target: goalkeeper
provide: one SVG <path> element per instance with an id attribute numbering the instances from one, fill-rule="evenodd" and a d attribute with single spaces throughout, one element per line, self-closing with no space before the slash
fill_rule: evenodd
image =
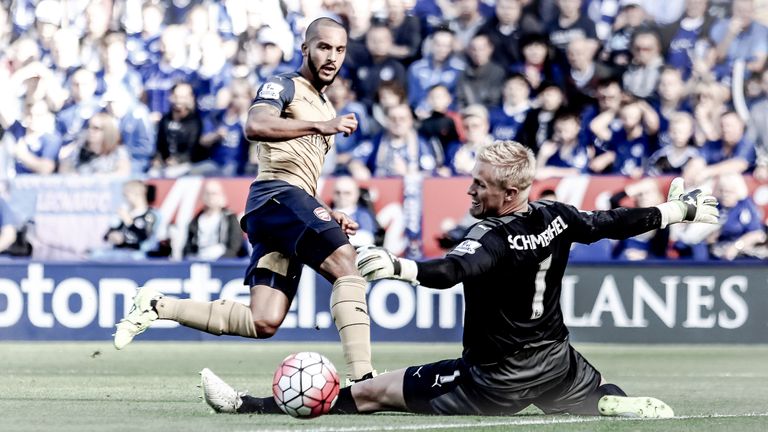
<path id="1" fill-rule="evenodd" d="M 439 289 L 463 283 L 465 299 L 464 349 L 461 358 L 401 369 L 343 389 L 333 412 L 355 413 L 389 410 L 448 415 L 511 415 L 533 404 L 546 413 L 566 413 L 588 415 L 626 415 L 642 417 L 672 417 L 673 410 L 662 401 L 649 397 L 628 397 L 618 386 L 611 384 L 570 344 L 560 305 L 561 284 L 572 242 L 589 243 L 605 238 L 622 239 L 680 222 L 718 223 L 717 200 L 697 190 L 684 193 L 682 178 L 672 181 L 667 202 L 648 208 L 619 208 L 607 211 L 582 212 L 566 204 L 544 200 L 528 202 L 536 164 L 533 154 L 518 142 L 498 141 L 479 150 L 468 193 L 471 197 L 471 215 L 482 220 L 473 226 L 462 242 L 443 258 L 419 263 L 394 256 L 382 248 L 360 249 L 357 263 L 362 275 L 369 280 L 392 278 Z M 202 374 L 207 403 L 219 411 L 240 412 L 279 412 L 273 400 L 241 396 L 207 369 Z"/>

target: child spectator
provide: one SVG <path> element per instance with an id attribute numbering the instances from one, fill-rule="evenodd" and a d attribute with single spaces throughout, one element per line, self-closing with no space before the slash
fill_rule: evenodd
<path id="1" fill-rule="evenodd" d="M 464 139 L 464 129 L 461 116 L 450 108 L 452 102 L 452 98 L 446 87 L 441 85 L 437 85 L 428 92 L 428 102 L 431 109 L 430 115 L 422 121 L 418 129 L 419 133 L 425 138 L 429 140 L 437 141 L 444 154 L 448 153 L 449 147 Z"/>
<path id="2" fill-rule="evenodd" d="M 596 156 L 590 163 L 590 168 L 593 172 L 621 174 L 635 178 L 641 177 L 644 173 L 648 158 L 655 149 L 655 135 L 658 130 L 658 116 L 648 103 L 642 100 L 629 100 L 623 104 L 618 114 L 621 127 L 617 130 L 612 130 L 610 126 L 614 119 L 614 113 L 610 112 L 600 113 L 590 124 L 590 128 L 597 138 L 605 142 L 605 152 Z"/>
<path id="3" fill-rule="evenodd" d="M 563 177 L 580 174 L 586 171 L 592 155 L 590 150 L 579 141 L 580 119 L 578 112 L 562 110 L 556 113 L 554 120 L 554 132 L 552 139 L 544 142 L 538 152 L 537 161 L 538 165 L 536 179 L 542 179 L 553 177 Z"/>
<path id="4" fill-rule="evenodd" d="M 502 90 L 502 105 L 494 108 L 490 112 L 491 132 L 495 139 L 500 140 L 514 140 L 520 130 L 528 112 L 531 108 L 529 96 L 530 96 L 530 87 L 524 76 L 520 74 L 513 74 L 506 79 Z"/>
<path id="5" fill-rule="evenodd" d="M 470 105 L 461 112 L 463 124 L 467 135 L 463 141 L 454 143 L 449 149 L 446 158 L 447 162 L 446 165 L 450 167 L 454 175 L 470 176 L 475 163 L 477 154 L 481 146 L 493 143 L 493 137 L 490 133 L 489 115 L 487 109 L 481 105 Z"/>
<path id="6" fill-rule="evenodd" d="M 669 123 L 667 137 L 664 145 L 651 155 L 648 161 L 648 165 L 647 174 L 652 176 L 667 175 L 680 175 L 689 163 L 700 156 L 699 148 L 695 146 L 694 137 L 694 122 L 692 117 L 689 113 L 683 112 L 673 112 L 668 118 Z"/>

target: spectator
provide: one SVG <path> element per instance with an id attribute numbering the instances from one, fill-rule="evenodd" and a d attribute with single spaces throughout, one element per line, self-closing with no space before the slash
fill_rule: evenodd
<path id="1" fill-rule="evenodd" d="M 127 176 L 131 173 L 130 158 L 128 152 L 120 142 L 120 133 L 116 119 L 107 113 L 96 113 L 90 120 L 85 135 L 81 137 L 79 141 L 73 144 L 66 154 L 61 157 L 60 172 L 64 174 L 97 175 Z"/>
<path id="2" fill-rule="evenodd" d="M 700 156 L 699 150 L 694 141 L 694 119 L 689 113 L 677 111 L 670 114 L 667 119 L 669 124 L 667 136 L 663 145 L 649 157 L 648 164 L 647 174 L 652 176 L 667 175 L 680 175 L 689 163 Z"/>
<path id="3" fill-rule="evenodd" d="M 47 66 L 51 66 L 50 54 L 53 46 L 53 41 L 57 30 L 62 26 L 64 16 L 63 6 L 60 1 L 50 0 L 41 0 L 35 7 L 34 13 L 35 23 L 35 31 L 32 33 L 39 47 L 41 54 L 40 60 Z"/>
<path id="4" fill-rule="evenodd" d="M 5 193 L 0 196 L 0 254 L 7 254 L 17 239 L 16 217 L 7 203 Z"/>
<path id="5" fill-rule="evenodd" d="M 116 219 L 104 236 L 104 240 L 109 244 L 109 248 L 93 251 L 92 257 L 98 259 L 141 259 L 146 258 L 148 252 L 154 250 L 157 245 L 158 216 L 155 210 L 150 207 L 148 199 L 148 186 L 139 180 L 129 180 L 123 186 L 123 197 L 125 202 L 118 210 Z"/>
<path id="6" fill-rule="evenodd" d="M 50 79 L 46 88 L 45 98 L 48 102 L 50 108 L 54 111 L 59 111 L 70 98 L 70 94 L 69 90 L 72 76 L 80 67 L 80 42 L 79 37 L 73 29 L 69 28 L 58 29 L 52 42 L 51 59 L 53 63 L 50 68 Z"/>
<path id="7" fill-rule="evenodd" d="M 102 47 L 101 58 L 103 69 L 96 74 L 97 84 L 97 94 L 102 95 L 109 90 L 122 92 L 133 95 L 138 95 L 143 86 L 141 75 L 130 66 L 127 61 L 126 40 L 125 35 L 121 33 L 110 33 L 104 38 Z"/>
<path id="8" fill-rule="evenodd" d="M 111 8 L 108 9 L 106 4 L 102 2 L 90 2 L 84 11 L 85 19 L 85 31 L 80 42 L 80 60 L 83 67 L 93 71 L 97 71 L 102 69 L 101 54 L 104 39 L 109 29 L 109 25 Z"/>
<path id="9" fill-rule="evenodd" d="M 720 125 L 721 135 L 719 140 L 709 141 L 701 148 L 701 157 L 691 161 L 686 170 L 687 176 L 693 180 L 693 184 L 700 184 L 708 179 L 727 174 L 741 174 L 753 167 L 756 159 L 755 148 L 745 135 L 745 125 L 737 113 L 732 111 L 726 111 L 720 118 Z"/>
<path id="10" fill-rule="evenodd" d="M 668 135 L 668 130 L 670 123 L 670 116 L 681 111 L 686 112 L 691 112 L 687 99 L 686 89 L 681 70 L 667 66 L 664 66 L 661 71 L 657 90 L 658 98 L 658 102 L 654 101 L 654 106 L 660 119 L 659 134 L 659 146 L 663 147 L 670 143 L 670 139 Z"/>
<path id="11" fill-rule="evenodd" d="M 738 59 L 744 60 L 748 71 L 755 73 L 760 72 L 764 67 L 768 53 L 768 28 L 754 20 L 754 0 L 733 0 L 732 7 L 732 17 L 718 20 L 713 27 L 709 35 L 715 46 L 715 64 L 716 76 L 720 78 L 730 75 L 733 62 Z"/>
<path id="12" fill-rule="evenodd" d="M 366 35 L 366 45 L 369 55 L 368 59 L 355 70 L 354 87 L 361 103 L 370 107 L 373 102 L 374 96 L 380 82 L 387 81 L 394 81 L 405 86 L 406 82 L 406 71 L 401 62 L 390 56 L 393 40 L 391 31 L 388 27 L 381 25 L 373 25 Z"/>
<path id="13" fill-rule="evenodd" d="M 622 240 L 616 243 L 613 252 L 613 257 L 621 260 L 638 261 L 649 259 L 663 259 L 667 257 L 667 251 L 670 235 L 670 226 L 649 231 L 633 237 Z M 647 178 L 630 184 L 610 198 L 611 208 L 624 207 L 645 207 L 658 205 L 666 201 L 662 195 L 657 182 L 653 179 Z"/>
<path id="14" fill-rule="evenodd" d="M 659 120 L 655 110 L 646 102 L 642 100 L 627 100 L 618 112 L 621 128 L 613 131 L 610 126 L 616 115 L 610 111 L 599 114 L 590 124 L 590 128 L 597 138 L 605 142 L 605 152 L 594 157 L 590 163 L 590 168 L 593 172 L 621 174 L 635 178 L 641 177 L 644 173 L 648 158 L 655 149 L 654 135 L 657 133 Z"/>
<path id="15" fill-rule="evenodd" d="M 538 95 L 543 82 L 548 81 L 555 83 L 561 87 L 564 85 L 564 79 L 562 71 L 558 65 L 551 60 L 550 55 L 550 48 L 548 44 L 548 39 L 545 35 L 537 34 L 532 34 L 521 39 L 521 47 L 524 61 L 510 65 L 510 70 L 514 73 L 518 73 L 523 74 L 532 88 L 534 95 Z"/>
<path id="16" fill-rule="evenodd" d="M 658 35 L 655 31 L 648 29 L 640 29 L 634 32 L 631 43 L 632 58 L 627 70 L 624 72 L 622 77 L 624 89 L 629 93 L 639 98 L 647 99 L 653 96 L 658 84 L 659 78 L 664 60 L 661 53 L 661 43 Z"/>
<path id="17" fill-rule="evenodd" d="M 447 154 L 447 161 L 446 165 L 450 167 L 454 175 L 469 176 L 475 163 L 477 154 L 481 146 L 489 144 L 493 142 L 493 137 L 490 133 L 490 128 L 489 115 L 487 109 L 481 105 L 471 105 L 461 111 L 462 121 L 466 130 L 466 138 L 462 142 L 453 144 Z"/>
<path id="18" fill-rule="evenodd" d="M 523 0 L 496 0 L 495 14 L 478 30 L 477 34 L 486 34 L 494 47 L 492 61 L 506 68 L 512 65 L 523 61 L 523 55 L 521 50 L 525 37 L 531 34 L 541 34 L 544 29 L 542 23 L 532 14 L 523 12 Z"/>
<path id="19" fill-rule="evenodd" d="M 609 78 L 615 74 L 614 70 L 608 66 L 595 60 L 595 56 L 598 48 L 597 41 L 593 39 L 576 38 L 570 42 L 567 49 L 567 56 L 569 68 L 565 78 L 565 87 L 568 104 L 576 109 L 582 109 L 588 105 L 593 105 L 596 101 L 596 94 L 598 83 Z M 574 0 L 561 0 L 565 2 Z"/>
<path id="20" fill-rule="evenodd" d="M 54 130 L 54 118 L 44 101 L 38 101 L 29 106 L 23 121 L 14 123 L 9 132 L 15 139 L 12 153 L 15 159 L 15 174 L 36 174 L 45 175 L 54 173 L 58 159 L 58 155 L 61 148 L 61 140 Z"/>
<path id="21" fill-rule="evenodd" d="M 228 62 L 225 54 L 223 41 L 217 33 L 207 33 L 200 38 L 200 63 L 194 70 L 190 77 L 194 87 L 198 110 L 202 118 L 206 118 L 215 114 L 224 107 L 219 105 L 222 94 L 230 83 L 232 79 L 232 67 Z"/>
<path id="22" fill-rule="evenodd" d="M 189 171 L 190 163 L 200 162 L 208 159 L 209 151 L 199 144 L 202 128 L 202 121 L 195 107 L 195 102 L 192 85 L 186 83 L 178 83 L 171 89 L 170 100 L 170 111 L 164 114 L 158 126 L 157 145 L 157 153 L 153 162 L 153 167 L 167 176 L 174 176 L 183 174 Z M 158 175 L 159 171 L 152 174 Z"/>
<path id="23" fill-rule="evenodd" d="M 348 238 L 353 246 L 357 247 L 369 245 L 374 245 L 377 232 L 379 227 L 374 214 L 362 201 L 360 188 L 354 179 L 348 176 L 342 176 L 335 179 L 333 196 L 332 209 L 346 214 L 359 225 L 356 233 Z"/>
<path id="24" fill-rule="evenodd" d="M 768 180 L 768 68 L 761 73 L 761 86 L 763 90 L 763 95 L 761 99 L 753 105 L 750 111 L 750 118 L 748 132 L 748 139 L 755 144 L 757 158 L 756 165 L 753 175 L 760 181 L 764 181 Z"/>
<path id="25" fill-rule="evenodd" d="M 201 174 L 213 174 L 227 176 L 234 176 L 243 174 L 248 159 L 249 143 L 244 134 L 245 121 L 254 96 L 251 85 L 245 79 L 239 79 L 232 82 L 229 87 L 230 100 L 226 109 L 215 113 L 204 120 L 200 145 L 208 150 L 211 154 L 211 162 L 208 168 L 198 167 L 195 172 Z"/>
<path id="26" fill-rule="evenodd" d="M 406 66 L 413 62 L 418 56 L 422 40 L 421 31 L 421 24 L 418 17 L 406 13 L 406 6 L 404 0 L 386 0 L 386 24 L 392 30 L 394 42 L 390 51 L 390 56 L 401 61 Z"/>
<path id="27" fill-rule="evenodd" d="M 350 163 L 350 171 L 357 180 L 365 180 L 371 177 L 398 177 L 420 173 L 431 175 L 442 165 L 442 161 L 438 161 L 433 148 L 430 143 L 418 134 L 414 126 L 413 113 L 405 103 L 390 108 L 387 114 L 388 118 L 384 132 L 375 137 L 370 145 L 358 147 L 355 153 L 356 160 Z"/>
<path id="28" fill-rule="evenodd" d="M 472 37 L 475 35 L 485 22 L 485 18 L 480 12 L 480 0 L 457 0 L 454 2 L 455 8 L 455 16 L 449 22 L 449 28 L 453 31 L 456 36 L 454 43 L 454 49 L 461 52 L 467 48 Z"/>
<path id="29" fill-rule="evenodd" d="M 371 135 L 378 134 L 388 124 L 387 113 L 390 108 L 407 102 L 407 97 L 405 88 L 399 83 L 392 81 L 386 81 L 381 83 L 377 91 L 373 106 L 371 107 L 371 111 L 373 119 L 372 126 Z"/>
<path id="30" fill-rule="evenodd" d="M 659 25 L 666 25 L 680 19 L 684 12 L 686 0 L 641 0 L 643 6 L 651 21 Z"/>
<path id="31" fill-rule="evenodd" d="M 538 152 L 537 161 L 538 166 L 536 175 L 536 179 L 544 179 L 552 177 L 563 177 L 580 174 L 586 171 L 591 157 L 590 150 L 579 141 L 580 122 L 579 113 L 567 110 L 560 110 L 554 117 L 554 131 L 552 139 L 544 142 Z"/>
<path id="32" fill-rule="evenodd" d="M 148 108 L 142 102 L 135 100 L 133 95 L 120 87 L 111 88 L 101 97 L 108 113 L 117 119 L 121 142 L 130 155 L 131 174 L 142 174 L 146 173 L 156 152 L 156 144 L 157 134 L 150 120 Z"/>
<path id="33" fill-rule="evenodd" d="M 135 68 L 140 69 L 145 66 L 156 63 L 160 60 L 161 54 L 161 36 L 165 26 L 163 22 L 164 10 L 161 3 L 151 2 L 145 2 L 142 8 L 142 28 L 140 33 L 132 34 L 127 39 L 128 60 Z"/>
<path id="34" fill-rule="evenodd" d="M 422 121 L 418 129 L 419 133 L 425 138 L 434 142 L 436 141 L 443 154 L 447 154 L 451 146 L 464 139 L 464 130 L 461 116 L 449 108 L 452 104 L 452 98 L 446 87 L 442 85 L 437 85 L 428 92 L 428 102 L 431 109 L 430 115 Z"/>
<path id="35" fill-rule="evenodd" d="M 701 146 L 708 141 L 717 141 L 720 137 L 720 131 L 719 124 L 721 116 L 727 111 L 726 103 L 728 96 L 728 89 L 724 86 L 714 81 L 702 82 L 696 84 L 693 93 L 693 99 L 691 103 L 694 107 L 694 113 L 697 128 L 696 133 L 696 143 Z"/>
<path id="36" fill-rule="evenodd" d="M 152 122 L 156 122 L 170 109 L 170 100 L 169 96 L 173 87 L 180 82 L 188 82 L 190 78 L 190 73 L 186 68 L 187 57 L 186 46 L 186 30 L 180 26 L 169 26 L 163 30 L 160 42 L 160 49 L 161 57 L 158 63 L 150 63 L 142 69 L 143 73 L 143 79 L 147 105 L 150 110 Z"/>
<path id="37" fill-rule="evenodd" d="M 565 106 L 565 101 L 562 89 L 552 82 L 545 82 L 540 85 L 541 90 L 533 104 L 536 107 L 528 111 L 524 122 L 516 137 L 519 142 L 525 143 L 536 153 L 544 142 L 552 138 L 555 113 Z"/>
<path id="38" fill-rule="evenodd" d="M 326 165 L 333 165 L 326 172 L 338 175 L 349 175 L 347 166 L 351 159 L 354 149 L 370 136 L 372 131 L 372 121 L 369 117 L 365 106 L 355 100 L 355 95 L 351 88 L 351 81 L 339 75 L 326 91 L 326 95 L 336 110 L 337 116 L 341 116 L 352 113 L 358 119 L 358 128 L 351 134 L 347 136 L 340 134 L 335 137 L 335 157 L 331 157 L 330 152 L 326 157 Z M 404 101 L 404 94 L 400 100 L 400 102 Z"/>
<path id="39" fill-rule="evenodd" d="M 582 0 L 557 0 L 556 5 L 559 12 L 557 18 L 548 24 L 546 33 L 549 34 L 551 47 L 552 45 L 556 51 L 556 61 L 564 69 L 570 59 L 566 60 L 566 51 L 571 43 L 575 40 L 580 39 L 591 39 L 596 40 L 597 36 L 595 23 L 586 16 L 581 13 L 582 7 Z"/>
<path id="40" fill-rule="evenodd" d="M 292 46 L 292 35 L 288 32 L 276 30 L 269 27 L 264 27 L 259 31 L 257 40 L 259 45 L 261 61 L 253 67 L 248 77 L 252 77 L 251 82 L 254 88 L 258 88 L 270 77 L 281 73 L 290 72 L 296 69 L 294 66 L 286 61 L 288 57 L 285 50 Z"/>
<path id="41" fill-rule="evenodd" d="M 632 39 L 635 32 L 639 29 L 653 29 L 654 23 L 650 20 L 641 0 L 621 0 L 619 3 L 621 9 L 614 22 L 614 30 L 605 42 L 601 55 L 601 59 L 614 66 L 622 67 L 626 67 L 629 63 L 632 56 L 630 48 Z"/>
<path id="42" fill-rule="evenodd" d="M 614 76 L 602 80 L 597 83 L 596 90 L 597 104 L 586 106 L 582 111 L 582 127 L 580 135 L 580 140 L 586 144 L 595 148 L 600 151 L 604 150 L 605 142 L 596 137 L 589 126 L 594 119 L 602 113 L 611 112 L 614 114 L 613 119 L 608 126 L 611 130 L 618 130 L 621 126 L 616 115 L 620 109 L 623 102 L 626 96 L 623 92 L 621 85 L 620 78 Z"/>
<path id="43" fill-rule="evenodd" d="M 461 74 L 458 81 L 456 94 L 459 107 L 464 107 L 474 104 L 481 104 L 487 106 L 497 106 L 501 99 L 498 89 L 502 86 L 505 78 L 505 71 L 503 67 L 492 61 L 493 46 L 487 35 L 479 34 L 472 38 L 467 48 L 468 65 Z"/>
<path id="44" fill-rule="evenodd" d="M 98 99 L 95 95 L 97 84 L 96 79 L 93 73 L 87 69 L 81 68 L 74 73 L 71 80 L 71 95 L 70 104 L 56 115 L 56 130 L 62 140 L 62 145 L 67 146 L 77 140 L 80 134 L 84 129 L 90 117 L 101 109 Z"/>
<path id="45" fill-rule="evenodd" d="M 718 258 L 729 261 L 750 256 L 753 249 L 758 245 L 766 241 L 766 233 L 763 224 L 763 214 L 748 194 L 747 186 L 742 176 L 736 173 L 718 175 L 716 183 L 715 194 L 719 201 L 721 214 L 718 234 L 715 243 L 711 249 L 712 255 Z"/>
<path id="46" fill-rule="evenodd" d="M 708 0 L 686 0 L 684 15 L 678 20 L 661 28 L 661 36 L 662 46 L 666 48 L 666 63 L 669 67 L 680 70 L 685 81 L 691 76 L 692 70 L 696 67 L 709 69 L 709 65 L 704 62 L 710 43 L 707 39 L 715 20 L 707 11 Z"/>
<path id="47" fill-rule="evenodd" d="M 513 74 L 506 79 L 502 90 L 502 105 L 494 108 L 490 112 L 491 132 L 495 139 L 500 140 L 514 140 L 521 128 L 531 107 L 529 98 L 530 94 L 530 86 L 523 76 L 519 74 Z M 524 145 L 529 145 L 529 143 L 524 143 Z"/>
<path id="48" fill-rule="evenodd" d="M 184 258 L 212 261 L 222 258 L 235 258 L 245 256 L 244 237 L 237 216 L 227 208 L 227 199 L 222 183 L 216 180 L 207 180 L 204 185 L 202 197 L 203 207 L 194 217 L 188 227 L 188 232 L 186 242 L 183 251 Z"/>
<path id="49" fill-rule="evenodd" d="M 461 72 L 465 66 L 463 61 L 453 57 L 454 36 L 451 31 L 443 28 L 435 31 L 428 40 L 428 52 L 423 58 L 412 63 L 408 69 L 407 88 L 408 101 L 410 105 L 416 112 L 419 118 L 423 118 L 429 110 L 426 104 L 426 95 L 429 89 L 438 84 L 444 85 L 455 98 L 456 92 L 456 85 Z"/>

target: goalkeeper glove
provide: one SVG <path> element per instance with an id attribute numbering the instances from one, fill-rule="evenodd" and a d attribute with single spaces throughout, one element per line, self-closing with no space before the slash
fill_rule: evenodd
<path id="1" fill-rule="evenodd" d="M 677 177 L 671 183 L 667 202 L 661 204 L 656 206 L 661 212 L 661 229 L 669 225 L 682 222 L 699 222 L 713 224 L 717 224 L 719 219 L 718 202 L 716 198 L 710 195 L 705 195 L 700 189 L 696 189 L 684 194 L 684 184 L 682 178 Z"/>
<path id="2" fill-rule="evenodd" d="M 357 249 L 358 256 L 356 262 L 357 267 L 363 277 L 368 281 L 373 281 L 386 278 L 403 280 L 413 284 L 418 284 L 417 277 L 418 269 L 415 261 L 403 258 L 398 258 L 382 247 L 366 246 Z"/>

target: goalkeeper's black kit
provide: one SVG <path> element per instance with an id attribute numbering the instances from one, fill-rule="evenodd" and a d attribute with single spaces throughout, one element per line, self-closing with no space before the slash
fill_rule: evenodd
<path id="1" fill-rule="evenodd" d="M 469 232 L 463 241 L 444 258 L 418 263 L 418 280 L 424 287 L 447 288 L 463 281 L 465 301 L 465 315 L 462 358 L 409 368 L 406 372 L 404 387 L 406 402 L 412 411 L 448 414 L 493 414 L 510 415 L 533 403 L 546 412 L 593 413 L 595 402 L 585 403 L 600 385 L 600 375 L 568 342 L 568 331 L 564 324 L 560 304 L 561 283 L 572 243 L 590 243 L 604 238 L 623 239 L 660 227 L 662 215 L 657 208 L 617 209 L 606 211 L 583 212 L 563 203 L 542 200 L 530 203 L 528 211 L 480 221 Z"/>

